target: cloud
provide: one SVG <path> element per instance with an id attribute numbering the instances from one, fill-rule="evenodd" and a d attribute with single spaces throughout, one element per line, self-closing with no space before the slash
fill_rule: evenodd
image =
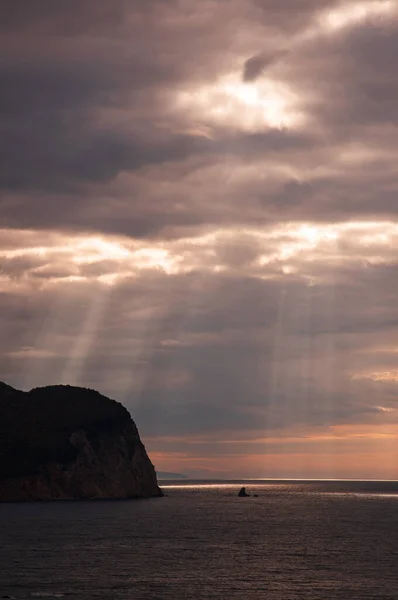
<path id="1" fill-rule="evenodd" d="M 394 54 L 398 22 L 395 18 L 379 22 L 362 24 L 354 28 L 345 30 L 329 39 L 315 39 L 303 46 L 302 52 L 296 58 L 292 57 L 291 63 L 295 70 L 290 73 L 305 94 L 301 81 L 312 91 L 308 94 L 308 100 L 319 119 L 334 127 L 338 135 L 355 131 L 356 135 L 360 135 L 359 126 L 366 127 L 364 134 L 368 133 L 368 128 L 394 122 L 395 116 L 392 109 L 397 90 L 392 74 L 390 57 Z"/>
<path id="2" fill-rule="evenodd" d="M 261 237 L 247 234 L 245 243 L 231 236 L 224 242 L 210 239 L 162 243 L 166 255 L 135 241 L 112 239 L 50 237 L 53 246 L 43 244 L 43 234 L 38 235 L 39 249 L 29 235 L 31 247 L 9 249 L 8 283 L 2 297 L 4 373 L 28 387 L 60 380 L 95 387 L 126 402 L 147 435 L 182 435 L 188 432 L 200 435 L 221 429 L 234 435 L 242 429 L 250 436 L 257 434 L 260 421 L 264 431 L 307 425 L 320 426 L 371 421 L 375 414 L 374 377 L 362 377 L 363 371 L 388 372 L 374 366 L 392 364 L 397 359 L 393 349 L 397 326 L 395 305 L 396 289 L 393 265 L 362 266 L 354 258 L 349 270 L 330 263 L 331 253 L 337 250 L 334 239 L 322 243 L 322 234 L 304 228 L 295 230 L 295 238 L 283 231 L 273 247 L 274 230 L 270 229 L 271 238 L 264 247 Z M 297 244 L 304 233 L 308 250 L 315 243 L 322 252 L 309 272 Z M 272 265 L 272 255 L 279 252 L 290 263 L 296 253 L 297 273 L 286 275 Z M 389 406 L 392 399 L 387 381 L 379 379 L 377 406 Z M 255 259 L 263 256 L 267 249 L 271 262 L 260 269 Z M 393 345 L 376 363 L 379 343 L 389 344 Z M 202 260 L 189 253 L 196 241 Z M 204 257 L 214 255 L 212 270 Z M 357 243 L 361 244 L 362 229 L 357 230 Z M 353 230 L 346 233 L 353 244 Z M 185 254 L 182 262 L 174 261 Z M 317 284 L 311 285 L 310 274 Z"/>
<path id="3" fill-rule="evenodd" d="M 280 55 L 272 56 L 266 56 L 261 54 L 259 55 L 255 55 L 247 59 L 244 64 L 243 73 L 242 78 L 244 82 L 250 82 L 254 81 L 259 78 L 268 65 L 272 64 Z"/>
<path id="4" fill-rule="evenodd" d="M 226 455 L 239 455 L 238 464 L 255 475 L 262 459 L 273 472 L 270 455 L 278 456 L 286 473 L 289 457 L 341 454 L 353 452 L 350 465 L 365 472 L 363 456 L 375 451 L 376 437 L 364 442 L 373 425 L 378 436 L 393 434 L 396 422 L 397 240 L 396 215 L 396 77 L 397 15 L 394 2 L 322 3 L 306 0 L 284 4 L 275 0 L 185 3 L 155 1 L 73 2 L 60 6 L 41 0 L 33 8 L 16 1 L 2 3 L 0 57 L 0 323 L 2 330 L 0 378 L 23 388 L 66 381 L 96 388 L 126 403 L 165 469 L 175 471 L 184 448 L 194 470 L 228 470 Z M 336 446 L 329 438 L 338 429 Z M 245 443 L 253 454 L 241 452 Z"/>
<path id="5" fill-rule="evenodd" d="M 2 4 L 2 25 L 7 32 L 11 30 L 45 30 L 50 31 L 50 27 L 55 25 L 56 32 L 67 31 L 77 33 L 82 31 L 86 32 L 93 26 L 103 26 L 107 24 L 112 27 L 122 24 L 124 15 L 123 2 L 117 0 L 110 5 L 104 2 L 97 2 L 90 0 L 83 5 L 77 1 L 73 0 L 66 6 L 55 6 L 50 0 L 39 0 L 35 2 L 35 6 L 27 5 L 21 0 L 14 2 L 5 0 Z"/>
<path id="6" fill-rule="evenodd" d="M 4 92 L 1 101 L 3 170 L 0 176 L 3 193 L 0 215 L 3 224 L 22 227 L 59 226 L 116 232 L 133 235 L 152 235 L 160 229 L 196 227 L 226 220 L 230 222 L 265 222 L 281 218 L 328 220 L 377 215 L 385 219 L 395 214 L 394 189 L 394 136 L 370 124 L 371 114 L 365 111 L 362 124 L 358 122 L 360 103 L 372 101 L 381 118 L 389 114 L 371 90 L 365 91 L 362 85 L 391 85 L 393 79 L 388 71 L 388 57 L 393 51 L 395 24 L 359 24 L 329 35 L 295 38 L 295 53 L 284 53 L 284 37 L 270 36 L 261 52 L 244 57 L 244 47 L 227 56 L 223 50 L 223 39 L 233 35 L 228 18 L 221 37 L 208 29 L 206 49 L 199 41 L 210 13 L 202 19 L 184 17 L 179 25 L 171 19 L 175 7 L 171 2 L 161 8 L 169 18 L 160 23 L 154 17 L 160 6 L 152 3 L 149 12 L 138 5 L 112 9 L 121 18 L 111 22 L 113 35 L 94 37 L 91 30 L 68 36 L 51 36 L 52 52 L 36 41 L 35 27 L 22 37 L 5 36 L 3 43 L 6 58 L 0 66 L 0 78 Z M 236 131 L 236 122 L 212 121 L 207 113 L 195 113 L 195 103 L 186 113 L 175 104 L 178 90 L 202 89 L 207 77 L 216 81 L 230 70 L 239 73 L 242 64 L 244 69 L 255 67 L 255 81 L 287 82 L 298 95 L 298 110 L 319 122 L 299 130 Z M 230 18 L 239 16 L 244 31 L 249 31 L 260 14 L 266 14 L 276 28 L 297 24 L 298 11 L 283 11 L 273 2 L 259 8 L 254 2 L 243 15 L 239 3 L 230 4 Z M 118 28 L 136 27 L 137 14 L 143 17 L 147 35 L 140 30 L 134 40 L 121 34 Z M 253 112 L 251 91 L 235 90 L 240 103 L 250 102 L 235 109 L 242 114 Z M 102 9 L 90 4 L 84 9 L 91 18 L 91 27 L 103 26 Z M 196 55 L 194 62 L 177 48 L 174 41 L 177 25 L 182 39 Z M 36 12 L 35 22 L 50 22 L 61 17 L 44 6 Z M 310 16 L 315 4 L 305 2 L 300 17 L 306 19 L 302 32 L 315 18 Z M 214 197 L 212 204 L 194 202 L 199 179 L 202 197 Z M 265 60 L 270 68 L 266 78 L 259 73 Z M 243 194 L 247 208 L 242 215 L 239 205 Z M 127 187 L 121 181 L 130 174 L 135 174 Z M 25 16 L 23 21 L 33 26 L 34 20 Z M 377 144 L 378 152 L 372 151 L 370 140 Z M 347 118 L 352 132 L 347 140 Z M 394 98 L 391 89 L 382 98 Z M 175 197 L 183 197 L 176 210 Z M 169 48 L 167 56 L 161 49 L 163 44 Z M 261 19 L 257 26 L 268 27 Z M 197 136 L 195 130 L 209 133 Z"/>

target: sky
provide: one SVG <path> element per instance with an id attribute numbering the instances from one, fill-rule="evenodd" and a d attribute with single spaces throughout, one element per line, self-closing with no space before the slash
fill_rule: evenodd
<path id="1" fill-rule="evenodd" d="M 130 410 L 156 469 L 197 477 L 398 478 L 398 202 L 398 81 L 395 70 L 398 53 L 398 0 L 336 1 L 304 0 L 72 0 L 60 4 L 50 0 L 1 0 L 0 17 L 0 379 L 20 389 L 60 383 L 90 387 L 122 402 Z"/>

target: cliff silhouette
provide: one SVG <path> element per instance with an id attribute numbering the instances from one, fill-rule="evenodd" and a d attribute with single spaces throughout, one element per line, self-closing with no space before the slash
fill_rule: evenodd
<path id="1" fill-rule="evenodd" d="M 50 386 L 22 392 L 0 382 L 0 500 L 9 501 L 98 498 L 141 498 L 161 495 L 154 468 L 147 454 L 135 424 L 125 407 L 93 390 L 70 386 Z"/>

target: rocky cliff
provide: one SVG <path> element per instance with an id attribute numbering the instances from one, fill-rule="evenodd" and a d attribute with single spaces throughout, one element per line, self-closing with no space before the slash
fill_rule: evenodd
<path id="1" fill-rule="evenodd" d="M 100 498 L 123 498 L 159 496 L 161 492 L 158 486 L 154 468 L 140 439 L 138 431 L 128 412 L 121 404 L 107 398 L 92 390 L 68 386 L 53 386 L 34 389 L 27 393 L 16 390 L 0 381 L 0 501 Z"/>

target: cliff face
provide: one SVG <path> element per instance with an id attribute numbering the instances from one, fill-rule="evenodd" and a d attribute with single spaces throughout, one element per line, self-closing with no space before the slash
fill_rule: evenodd
<path id="1" fill-rule="evenodd" d="M 123 498 L 161 496 L 154 468 L 147 455 L 136 427 L 127 410 L 120 404 L 92 390 L 68 386 L 54 386 L 35 389 L 27 393 L 21 392 L 0 382 L 0 500 L 7 501 L 64 499 L 71 498 Z"/>

